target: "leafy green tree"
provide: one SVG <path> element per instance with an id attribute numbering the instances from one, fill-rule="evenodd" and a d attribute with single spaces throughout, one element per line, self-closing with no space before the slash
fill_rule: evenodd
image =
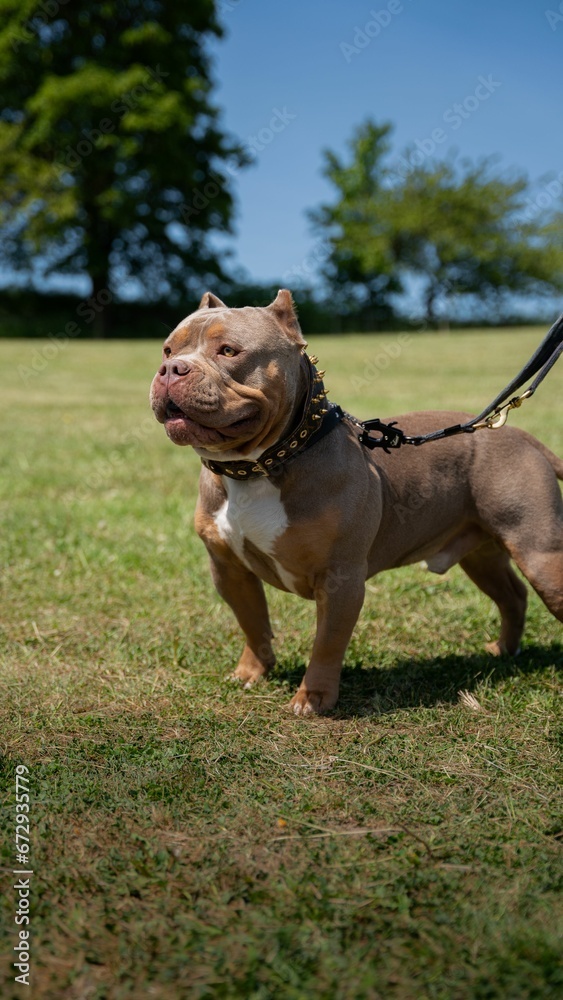
<path id="1" fill-rule="evenodd" d="M 459 166 L 451 159 L 436 164 L 428 163 L 413 168 L 402 182 L 394 187 L 386 206 L 394 257 L 400 267 L 422 278 L 426 322 L 434 325 L 437 320 L 436 303 L 458 295 L 479 295 L 483 301 L 493 302 L 507 293 L 537 294 L 554 292 L 563 287 L 563 258 L 560 248 L 550 239 L 548 226 L 538 219 L 525 221 L 524 213 L 529 182 L 522 176 L 507 178 L 495 174 L 490 160 L 474 165 L 468 162 Z"/>
<path id="2" fill-rule="evenodd" d="M 209 244 L 210 230 L 230 231 L 233 212 L 231 178 L 246 160 L 243 150 L 222 131 L 211 96 L 212 83 L 206 39 L 221 35 L 214 0 L 43 0 L 0 0 L 0 223 L 4 263 L 30 274 L 38 260 L 45 274 L 89 275 L 94 299 L 117 294 L 125 286 L 152 301 L 192 294 L 212 276 L 222 277 L 222 268 Z M 108 310 L 97 311 L 99 334 Z"/>
<path id="3" fill-rule="evenodd" d="M 323 175 L 337 188 L 337 200 L 309 213 L 315 230 L 326 246 L 325 262 L 321 270 L 331 290 L 335 305 L 345 313 L 360 310 L 365 324 L 374 328 L 385 324 L 393 315 L 391 295 L 402 290 L 391 242 L 388 222 L 384 209 L 390 173 L 384 162 L 390 151 L 388 139 L 392 127 L 388 122 L 379 126 L 370 120 L 355 131 L 349 144 L 350 160 L 347 164 L 332 151 L 324 150 Z"/>
<path id="4" fill-rule="evenodd" d="M 525 210 L 529 184 L 523 176 L 508 178 L 495 173 L 491 162 L 458 164 L 454 157 L 438 163 L 428 160 L 412 167 L 414 157 L 407 154 L 401 161 L 408 169 L 394 170 L 389 162 L 389 124 L 378 126 L 369 120 L 356 131 L 350 144 L 352 159 L 346 166 L 331 152 L 325 153 L 325 174 L 337 188 L 337 201 L 310 214 L 317 231 L 325 234 L 329 247 L 324 273 L 338 298 L 342 290 L 390 305 L 392 293 L 401 290 L 408 274 L 421 278 L 426 320 L 431 325 L 437 321 L 437 305 L 455 296 L 478 295 L 487 303 L 511 292 L 534 294 L 552 293 L 563 288 L 563 254 L 560 240 L 553 239 L 554 213 L 548 218 L 530 218 Z"/>

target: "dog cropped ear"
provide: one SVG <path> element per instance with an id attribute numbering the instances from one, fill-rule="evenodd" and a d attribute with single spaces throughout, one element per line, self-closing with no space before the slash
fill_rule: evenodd
<path id="1" fill-rule="evenodd" d="M 272 312 L 277 320 L 291 338 L 301 347 L 306 346 L 297 317 L 295 307 L 291 293 L 286 289 L 280 289 L 275 299 L 270 305 L 266 307 L 268 311 Z"/>
<path id="2" fill-rule="evenodd" d="M 229 308 L 220 299 L 211 292 L 207 291 L 203 295 L 198 307 L 198 310 L 210 308 Z"/>

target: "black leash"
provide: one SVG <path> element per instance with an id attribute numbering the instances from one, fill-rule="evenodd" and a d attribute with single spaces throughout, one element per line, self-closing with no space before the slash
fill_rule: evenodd
<path id="1" fill-rule="evenodd" d="M 505 424 L 510 410 L 519 407 L 524 400 L 531 397 L 554 365 L 563 351 L 563 312 L 555 322 L 534 354 L 518 374 L 480 414 L 466 423 L 454 425 L 424 435 L 408 436 L 393 422 L 387 425 L 378 419 L 374 419 L 361 422 L 362 433 L 358 435 L 360 442 L 369 449 L 380 447 L 387 451 L 405 444 L 418 446 L 427 442 L 441 439 L 462 433 L 471 433 L 482 428 L 499 428 Z M 534 375 L 537 376 L 525 392 L 506 401 L 508 397 Z M 371 431 L 379 432 L 379 437 L 370 436 Z"/>

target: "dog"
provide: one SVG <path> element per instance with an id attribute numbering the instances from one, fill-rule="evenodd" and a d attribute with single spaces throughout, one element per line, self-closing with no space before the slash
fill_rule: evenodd
<path id="1" fill-rule="evenodd" d="M 290 292 L 282 288 L 268 307 L 230 308 L 208 291 L 197 309 L 172 331 L 164 343 L 162 363 L 153 379 L 150 396 L 154 413 L 174 444 L 193 447 L 202 462 L 195 526 L 209 553 L 212 577 L 218 592 L 231 607 L 247 641 L 233 676 L 248 687 L 267 675 L 275 662 L 268 610 L 262 582 L 317 602 L 317 629 L 310 662 L 289 707 L 299 716 L 327 713 L 336 705 L 344 655 L 363 603 L 365 580 L 383 570 L 426 560 L 428 569 L 441 575 L 458 562 L 470 579 L 497 604 L 501 621 L 499 638 L 486 647 L 492 655 L 517 654 L 525 622 L 526 588 L 511 566 L 512 558 L 556 619 L 563 622 L 563 503 L 557 480 L 563 480 L 563 462 L 530 434 L 514 428 L 448 437 L 421 448 L 404 448 L 398 454 L 370 451 L 360 442 L 358 421 L 327 400 L 322 373 L 309 358 Z M 468 418 L 463 414 L 430 411 L 396 417 L 399 426 L 409 435 L 420 435 Z M 413 511 L 412 495 L 424 498 Z"/>

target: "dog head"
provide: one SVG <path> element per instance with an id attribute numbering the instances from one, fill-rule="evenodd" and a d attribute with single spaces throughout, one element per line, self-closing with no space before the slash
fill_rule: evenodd
<path id="1" fill-rule="evenodd" d="M 275 300 L 267 307 L 229 308 L 210 292 L 205 292 L 197 311 L 185 318 L 168 336 L 163 346 L 163 359 L 151 385 L 150 400 L 157 420 L 163 424 L 170 439 L 178 445 L 191 445 L 203 458 L 214 459 L 255 458 L 279 439 L 294 413 L 299 399 L 304 370 L 302 352 L 306 345 L 299 327 L 290 291 L 280 290 Z"/>

